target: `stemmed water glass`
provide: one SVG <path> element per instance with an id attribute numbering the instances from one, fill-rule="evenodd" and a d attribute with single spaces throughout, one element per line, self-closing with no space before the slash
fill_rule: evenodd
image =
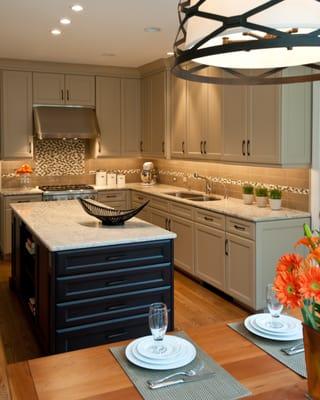
<path id="1" fill-rule="evenodd" d="M 278 329 L 282 327 L 283 325 L 279 320 L 283 307 L 276 295 L 276 292 L 273 287 L 273 284 L 268 284 L 266 288 L 266 300 L 268 309 L 271 316 L 271 321 L 267 322 L 267 326 L 273 328 Z"/>
<path id="2" fill-rule="evenodd" d="M 167 348 L 163 345 L 163 341 L 168 325 L 168 313 L 166 304 L 162 303 L 154 303 L 150 305 L 149 314 L 149 327 L 153 337 L 154 342 L 154 346 L 152 346 L 152 352 L 155 354 L 160 354 L 165 352 Z"/>

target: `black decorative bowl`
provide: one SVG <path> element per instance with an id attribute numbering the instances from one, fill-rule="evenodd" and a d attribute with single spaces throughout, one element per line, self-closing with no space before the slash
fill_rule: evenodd
<path id="1" fill-rule="evenodd" d="M 79 201 L 83 208 L 88 214 L 97 218 L 102 221 L 102 225 L 123 225 L 125 221 L 133 217 L 141 211 L 149 202 L 149 200 L 140 206 L 134 209 L 124 210 L 116 210 L 94 200 L 88 199 L 84 199 L 78 198 Z"/>

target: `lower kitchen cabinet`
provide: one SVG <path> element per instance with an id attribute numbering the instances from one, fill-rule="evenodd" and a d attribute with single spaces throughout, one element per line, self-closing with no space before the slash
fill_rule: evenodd
<path id="1" fill-rule="evenodd" d="M 174 264 L 189 273 L 194 273 L 194 243 L 193 226 L 193 222 L 189 220 L 179 217 L 173 216 L 169 216 L 169 230 L 177 234 L 177 237 L 174 242 Z"/>
<path id="2" fill-rule="evenodd" d="M 195 275 L 204 281 L 209 283 L 221 290 L 225 290 L 225 232 L 221 230 L 209 227 L 199 224 L 195 224 Z"/>
<path id="3" fill-rule="evenodd" d="M 168 222 L 169 222 L 168 213 L 162 212 L 164 211 L 159 211 L 154 209 L 150 209 L 151 222 L 155 225 L 165 229 L 169 229 Z"/>
<path id="4" fill-rule="evenodd" d="M 226 258 L 225 256 L 225 291 L 230 295 L 242 303 L 251 307 L 255 307 L 255 273 L 256 269 L 255 260 L 255 242 L 227 232 L 226 236 L 225 249 Z"/>
<path id="5" fill-rule="evenodd" d="M 118 209 L 126 209 L 128 206 L 128 198 L 127 193 L 126 191 L 108 190 L 106 191 L 102 191 L 98 192 L 97 200 L 102 203 L 113 208 Z"/>

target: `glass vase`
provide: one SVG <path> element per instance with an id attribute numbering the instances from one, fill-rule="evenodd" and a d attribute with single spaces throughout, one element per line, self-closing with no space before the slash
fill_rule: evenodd
<path id="1" fill-rule="evenodd" d="M 25 173 L 20 175 L 20 184 L 22 188 L 26 188 L 30 187 L 30 175 L 29 173 Z"/>
<path id="2" fill-rule="evenodd" d="M 319 332 L 305 324 L 303 324 L 303 337 L 304 341 L 305 355 L 307 374 L 308 394 L 312 400 L 320 400 L 320 332 Z"/>

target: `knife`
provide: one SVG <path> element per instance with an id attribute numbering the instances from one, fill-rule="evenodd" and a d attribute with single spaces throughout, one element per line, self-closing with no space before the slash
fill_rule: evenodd
<path id="1" fill-rule="evenodd" d="M 294 355 L 299 353 L 304 352 L 304 344 L 303 342 L 288 348 L 282 348 L 281 351 L 282 351 L 288 355 Z"/>
<path id="2" fill-rule="evenodd" d="M 149 388 L 152 389 L 157 389 L 178 384 L 197 381 L 208 379 L 215 376 L 217 374 L 213 372 L 207 372 L 209 373 L 205 373 L 193 376 L 184 376 L 177 378 L 179 379 L 164 381 L 166 382 L 156 383 L 148 383 Z"/>

